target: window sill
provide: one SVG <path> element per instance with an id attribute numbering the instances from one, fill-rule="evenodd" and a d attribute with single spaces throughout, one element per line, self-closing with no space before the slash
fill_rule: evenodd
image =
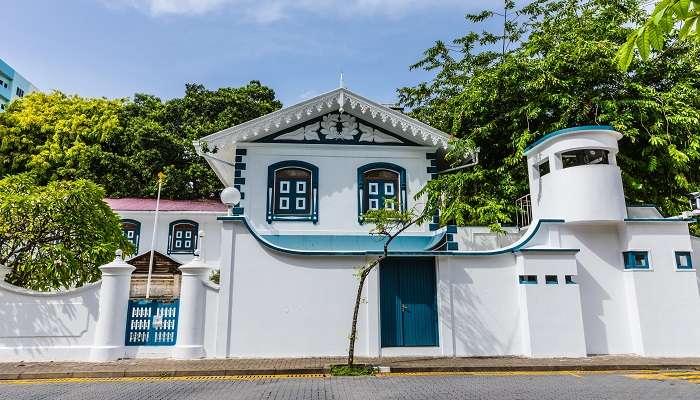
<path id="1" fill-rule="evenodd" d="M 283 216 L 272 216 L 267 218 L 267 222 L 270 223 L 274 221 L 307 221 L 315 223 L 318 221 L 316 217 L 309 215 L 301 215 L 297 216 L 291 215 L 287 215 Z"/>
<path id="2" fill-rule="evenodd" d="M 676 268 L 676 271 L 679 272 L 695 272 L 698 270 L 695 268 Z"/>
<path id="3" fill-rule="evenodd" d="M 167 253 L 168 255 L 173 254 L 184 255 L 189 254 L 193 255 L 194 253 L 194 251 L 170 251 Z"/>
<path id="4" fill-rule="evenodd" d="M 655 270 L 652 268 L 624 268 L 624 271 L 627 272 L 652 272 Z"/>

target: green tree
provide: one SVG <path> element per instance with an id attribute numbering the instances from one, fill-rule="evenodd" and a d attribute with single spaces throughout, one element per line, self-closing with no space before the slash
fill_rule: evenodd
<path id="1" fill-rule="evenodd" d="M 132 99 L 92 99 L 66 95 L 60 92 L 31 94 L 12 102 L 5 112 L 0 114 L 0 176 L 28 172 L 39 178 L 42 184 L 57 180 L 89 179 L 104 187 L 108 196 L 119 197 L 153 197 L 157 190 L 156 175 L 163 170 L 167 177 L 163 190 L 163 198 L 184 199 L 214 197 L 222 185 L 205 161 L 195 153 L 192 141 L 206 135 L 268 113 L 281 107 L 273 91 L 254 80 L 241 88 L 226 88 L 210 91 L 199 85 L 187 85 L 184 97 L 165 101 L 150 95 L 138 94 Z"/>
<path id="2" fill-rule="evenodd" d="M 515 213 L 514 199 L 527 193 L 527 173 L 523 157 L 523 149 L 538 138 L 557 129 L 582 125 L 611 125 L 623 134 L 618 162 L 622 170 L 627 199 L 631 203 L 656 203 L 667 215 L 674 215 L 687 208 L 684 193 L 698 189 L 700 164 L 700 79 L 700 53 L 696 42 L 684 41 L 662 53 L 652 62 L 633 62 L 629 73 L 617 69 L 615 54 L 635 26 L 646 17 L 637 0 L 536 0 L 517 10 L 512 2 L 506 2 L 506 13 L 488 11 L 466 17 L 472 23 L 506 15 L 505 31 L 494 33 L 470 32 L 448 43 L 437 41 L 412 68 L 422 68 L 434 73 L 433 80 L 398 90 L 401 101 L 418 118 L 456 136 L 458 146 L 477 146 L 481 148 L 479 164 L 470 170 L 441 176 L 427 184 L 428 208 L 441 211 L 441 218 L 459 223 L 489 224 L 495 227 L 511 220 Z"/>
<path id="3" fill-rule="evenodd" d="M 646 61 L 653 50 L 658 52 L 664 50 L 669 34 L 679 26 L 678 35 L 678 40 L 693 39 L 700 41 L 700 0 L 663 0 L 658 2 L 648 19 L 636 30 L 629 35 L 627 41 L 618 51 L 617 56 L 619 67 L 623 70 L 628 69 L 634 55 L 634 50 L 637 49 L 642 59 Z"/>
<path id="4" fill-rule="evenodd" d="M 124 238 L 118 218 L 103 200 L 104 192 L 100 187 L 87 180 L 78 180 L 73 182 L 55 181 L 45 186 L 38 186 L 28 174 L 4 177 L 0 182 L 0 263 L 11 270 L 4 280 L 15 285 L 36 290 L 47 290 L 80 286 L 98 280 L 100 276 L 99 266 L 112 261 L 116 248 L 121 248 L 128 254 L 133 251 L 133 246 Z"/>

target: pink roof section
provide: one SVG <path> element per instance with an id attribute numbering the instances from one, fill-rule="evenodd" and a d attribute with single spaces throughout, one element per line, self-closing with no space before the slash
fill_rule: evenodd
<path id="1" fill-rule="evenodd" d="M 207 199 L 193 200 L 170 200 L 160 199 L 159 210 L 164 212 L 173 211 L 206 212 L 219 212 L 223 213 L 227 212 L 227 206 L 216 200 Z M 104 201 L 115 211 L 155 211 L 156 205 L 156 199 L 140 198 L 105 198 Z"/>

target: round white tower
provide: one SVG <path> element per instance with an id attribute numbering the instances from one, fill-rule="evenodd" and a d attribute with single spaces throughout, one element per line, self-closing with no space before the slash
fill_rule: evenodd
<path id="1" fill-rule="evenodd" d="M 525 149 L 527 160 L 533 219 L 563 219 L 567 221 L 619 221 L 626 218 L 626 208 L 620 169 L 617 165 L 618 141 L 622 135 L 609 126 L 583 126 L 560 130 L 547 135 Z"/>

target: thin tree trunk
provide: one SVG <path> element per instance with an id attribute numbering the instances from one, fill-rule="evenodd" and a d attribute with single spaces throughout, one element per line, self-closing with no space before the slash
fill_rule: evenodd
<path id="1" fill-rule="evenodd" d="M 348 365 L 351 366 L 354 364 L 354 353 L 355 341 L 357 326 L 357 321 L 361 299 L 364 283 L 368 274 L 367 270 L 363 270 L 360 276 L 354 307 L 351 330 L 349 340 L 348 361 Z"/>
<path id="2" fill-rule="evenodd" d="M 356 295 L 351 328 L 351 332 L 349 338 L 348 358 L 347 362 L 348 366 L 352 366 L 354 363 L 354 352 L 357 329 L 357 322 L 364 284 L 367 277 L 373 268 L 377 266 L 384 259 L 388 257 L 388 247 L 395 237 L 396 237 L 419 220 L 421 217 L 417 217 L 406 224 L 393 235 L 387 235 L 388 239 L 385 243 L 383 249 L 383 255 L 372 262 L 360 272 L 360 278 Z"/>

